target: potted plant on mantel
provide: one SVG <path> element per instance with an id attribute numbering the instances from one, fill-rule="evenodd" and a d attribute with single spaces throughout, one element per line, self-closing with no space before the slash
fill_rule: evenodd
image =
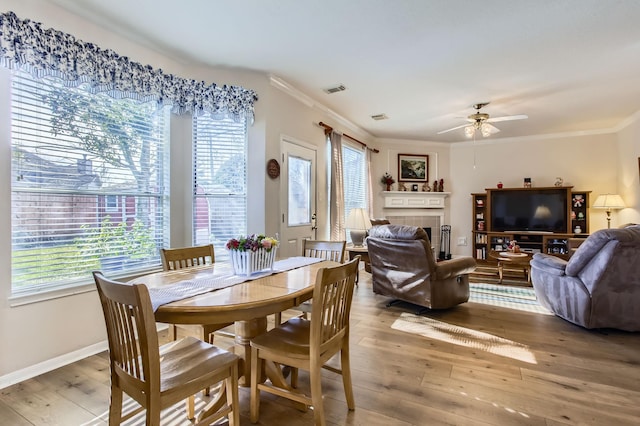
<path id="1" fill-rule="evenodd" d="M 381 183 L 385 184 L 386 186 L 386 191 L 391 191 L 391 185 L 395 183 L 395 180 L 388 172 L 384 174 L 381 179 Z"/>

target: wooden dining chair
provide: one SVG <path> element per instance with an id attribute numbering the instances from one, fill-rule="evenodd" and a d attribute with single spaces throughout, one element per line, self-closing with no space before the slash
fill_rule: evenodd
<path id="1" fill-rule="evenodd" d="M 344 263 L 345 259 L 346 245 L 346 241 L 331 241 L 313 240 L 305 239 L 303 242 L 303 246 L 302 255 L 305 257 L 313 257 L 333 261 L 340 263 Z M 308 301 L 290 309 L 300 311 L 305 318 L 311 310 L 311 301 Z M 276 326 L 282 322 L 281 313 L 275 313 L 274 322 Z"/>
<path id="2" fill-rule="evenodd" d="M 251 422 L 255 423 L 259 420 L 260 390 L 314 407 L 315 425 L 325 425 L 321 380 L 321 368 L 325 368 L 342 375 L 344 389 L 348 408 L 353 411 L 355 407 L 350 369 L 349 352 L 349 319 L 357 269 L 360 257 L 356 256 L 355 260 L 339 266 L 323 268 L 318 271 L 313 294 L 313 302 L 311 320 L 296 317 L 269 331 L 251 340 L 251 393 L 250 414 Z M 257 383 L 262 374 L 262 366 L 264 359 L 292 367 L 291 383 L 292 389 L 283 389 L 267 383 Z M 297 387 L 297 369 L 309 370 L 311 397 L 301 393 L 293 388 Z M 324 364 L 340 351 L 341 364 L 339 369 Z"/>
<path id="3" fill-rule="evenodd" d="M 174 270 L 215 263 L 215 257 L 213 244 L 208 245 L 168 249 L 162 248 L 160 251 L 164 271 Z M 213 333 L 232 324 L 233 323 L 223 323 L 221 324 L 207 324 L 198 326 L 202 340 L 212 344 L 214 339 Z M 171 329 L 172 336 L 170 336 L 174 341 L 177 337 L 178 333 L 178 329 L 187 329 L 191 326 L 173 325 Z"/>
<path id="4" fill-rule="evenodd" d="M 222 382 L 226 396 L 226 404 L 221 409 L 199 421 L 200 425 L 207 425 L 226 416 L 230 425 L 239 426 L 238 382 L 238 356 L 193 337 L 188 337 L 159 346 L 155 319 L 148 289 L 144 284 L 124 284 L 109 280 L 99 272 L 93 272 L 104 315 L 108 338 L 111 379 L 111 399 L 109 411 L 109 425 L 117 425 L 146 409 L 146 425 L 160 425 L 161 410 L 189 397 L 204 388 Z M 141 407 L 122 416 L 123 392 L 139 403 Z"/>

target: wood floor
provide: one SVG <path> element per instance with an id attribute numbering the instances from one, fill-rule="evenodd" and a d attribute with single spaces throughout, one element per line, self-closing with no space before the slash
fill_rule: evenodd
<path id="1" fill-rule="evenodd" d="M 609 425 L 640 425 L 640 334 L 612 330 L 587 331 L 553 316 L 476 303 L 468 303 L 451 310 L 415 315 L 413 306 L 400 304 L 386 309 L 387 299 L 373 294 L 369 274 L 362 270 L 354 299 L 351 321 L 351 356 L 356 408 L 352 413 L 347 410 L 340 377 L 326 370 L 324 374 L 325 407 L 330 425 Z M 109 379 L 107 356 L 102 353 L 0 391 L 0 425 L 104 425 L 109 401 Z M 276 397 L 262 395 L 260 425 L 313 425 L 313 412 L 298 412 L 290 403 Z M 190 425 L 184 416 L 183 405 L 179 404 L 163 412 L 163 425 Z M 241 390 L 241 425 L 248 425 L 249 395 L 246 388 Z M 144 424 L 139 415 L 126 424 Z M 300 374 L 301 388 L 305 388 L 307 375 Z M 221 346 L 229 343 L 223 338 L 215 338 Z M 199 396 L 199 405 L 205 404 Z"/>

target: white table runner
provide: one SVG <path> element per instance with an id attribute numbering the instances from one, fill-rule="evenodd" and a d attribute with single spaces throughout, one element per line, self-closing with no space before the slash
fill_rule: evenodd
<path id="1" fill-rule="evenodd" d="M 287 271 L 323 261 L 325 259 L 298 256 L 285 259 L 274 262 L 273 271 L 267 270 L 247 276 L 234 275 L 233 270 L 230 264 L 216 263 L 214 275 L 208 277 L 197 279 L 181 281 L 165 287 L 155 288 L 150 288 L 149 291 L 154 312 L 162 305 L 208 292 L 228 287 L 274 274 Z"/>

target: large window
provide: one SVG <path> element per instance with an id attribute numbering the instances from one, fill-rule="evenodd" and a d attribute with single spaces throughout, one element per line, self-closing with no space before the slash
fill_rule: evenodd
<path id="1" fill-rule="evenodd" d="M 194 117 L 193 132 L 193 240 L 195 245 L 214 243 L 216 261 L 229 258 L 224 246 L 228 240 L 247 233 L 247 172 L 246 168 L 247 148 L 247 129 L 246 120 L 236 121 L 229 119 L 216 119 L 207 114 Z"/>
<path id="2" fill-rule="evenodd" d="M 168 245 L 168 109 L 159 107 L 153 102 L 144 104 L 128 99 L 116 99 L 104 94 L 93 94 L 82 88 L 69 88 L 53 79 L 34 79 L 29 75 L 17 73 L 12 76 L 11 111 L 12 165 L 12 292 L 17 295 L 90 282 L 91 270 L 101 270 L 113 277 L 160 266 L 159 247 Z"/>
<path id="3" fill-rule="evenodd" d="M 365 161 L 365 151 L 360 147 L 356 147 L 343 143 L 342 149 L 343 163 L 344 192 L 345 212 L 345 220 L 352 208 L 367 208 L 367 193 L 366 189 L 367 185 Z"/>

